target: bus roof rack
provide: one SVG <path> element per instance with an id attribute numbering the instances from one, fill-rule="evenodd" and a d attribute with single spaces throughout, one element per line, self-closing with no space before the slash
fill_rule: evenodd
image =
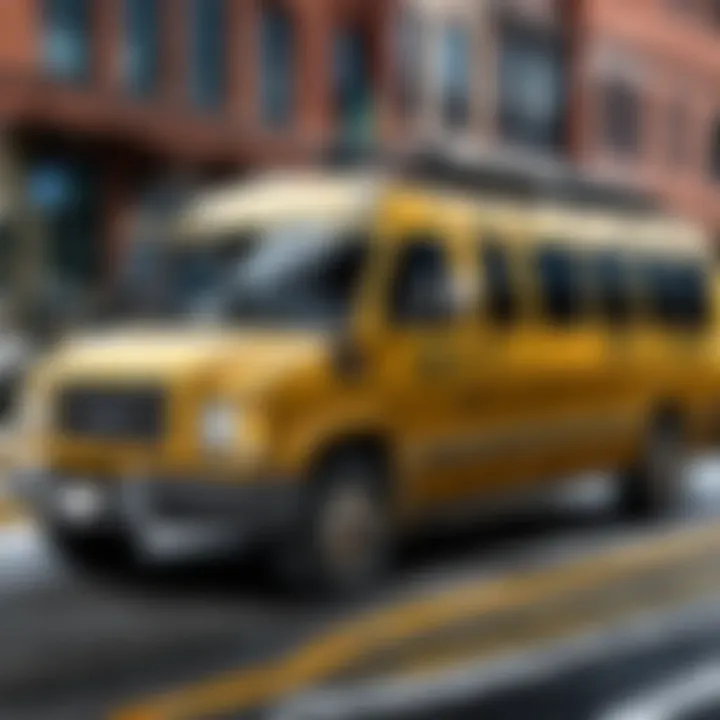
<path id="1" fill-rule="evenodd" d="M 322 156 L 321 164 L 334 170 L 370 168 L 389 170 L 390 174 L 412 181 L 444 186 L 466 192 L 530 202 L 540 202 L 590 210 L 604 210 L 639 215 L 660 215 L 662 211 L 656 200 L 634 186 L 591 176 L 566 162 L 548 157 L 510 149 L 474 152 L 471 148 L 456 146 L 436 146 L 428 142 L 424 146 L 394 151 L 379 148 L 371 143 L 338 141 L 326 148 Z"/>
<path id="2" fill-rule="evenodd" d="M 635 188 L 619 183 L 591 177 L 564 163 L 549 161 L 538 162 L 499 156 L 459 161 L 437 152 L 421 152 L 409 155 L 405 162 L 400 163 L 401 175 L 410 180 L 446 186 L 468 192 L 532 202 L 545 202 L 585 209 L 604 210 L 647 215 L 658 215 L 661 211 L 656 201 L 651 197 Z"/>

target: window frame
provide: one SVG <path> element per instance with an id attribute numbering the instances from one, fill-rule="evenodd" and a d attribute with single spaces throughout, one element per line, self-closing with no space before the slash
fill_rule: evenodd
<path id="1" fill-rule="evenodd" d="M 708 163 L 708 173 L 710 178 L 713 183 L 720 183 L 720 112 L 711 119 L 709 144 Z"/>
<path id="2" fill-rule="evenodd" d="M 190 94 L 193 107 L 209 112 L 222 110 L 228 103 L 230 84 L 228 21 L 230 10 L 230 0 L 190 0 L 190 13 L 191 23 L 188 53 Z M 213 2 L 218 11 L 216 27 L 212 30 L 214 42 L 209 45 L 212 49 L 212 63 L 208 62 L 205 33 L 207 18 L 203 13 L 207 13 Z M 212 73 L 207 68 L 213 68 Z"/>
<path id="3" fill-rule="evenodd" d="M 91 81 L 95 39 L 94 34 L 93 0 L 43 0 L 41 7 L 42 37 L 42 65 L 45 72 L 55 81 L 83 85 Z M 60 35 L 65 35 L 65 40 L 71 36 L 73 43 L 73 50 L 79 58 L 77 67 L 71 67 L 66 63 L 58 63 L 57 51 L 54 46 Z M 69 5 L 70 1 L 76 3 L 76 8 Z M 72 23 L 68 22 L 72 15 Z"/>
<path id="4" fill-rule="evenodd" d="M 464 24 L 456 21 L 446 24 L 443 28 L 439 50 L 440 54 L 441 76 L 440 108 L 443 125 L 450 130 L 466 130 L 471 125 L 472 117 L 473 57 L 472 34 Z M 457 74 L 457 63 L 463 66 L 462 75 Z"/>
<path id="5" fill-rule="evenodd" d="M 642 89 L 627 79 L 617 78 L 608 78 L 600 84 L 601 102 L 601 119 L 600 123 L 602 142 L 603 146 L 617 155 L 635 158 L 641 155 L 643 138 L 643 121 L 644 109 Z M 624 118 L 619 114 L 618 107 L 624 112 Z M 619 100 L 629 103 L 622 107 Z"/>
<path id="6" fill-rule="evenodd" d="M 560 36 L 553 31 L 519 25 L 511 22 L 501 25 L 498 42 L 498 94 L 497 105 L 499 134 L 506 141 L 519 146 L 544 151 L 561 151 L 568 143 L 568 111 L 570 80 L 570 67 L 565 45 Z M 550 99 L 551 103 L 541 108 L 535 96 L 530 97 L 526 89 L 520 93 L 517 83 L 517 76 L 526 77 L 530 66 L 542 68 L 551 93 L 543 93 L 542 97 Z"/>
<path id="7" fill-rule="evenodd" d="M 158 0 L 123 0 L 123 83 L 126 90 L 133 96 L 141 99 L 151 96 L 158 91 L 161 82 L 162 48 L 162 11 Z M 143 65 L 141 69 L 133 69 L 130 65 L 132 46 L 139 41 L 143 46 L 139 51 Z M 145 21 L 151 23 L 149 27 L 141 23 L 138 14 Z M 143 14 L 148 8 L 152 8 L 147 15 Z"/>

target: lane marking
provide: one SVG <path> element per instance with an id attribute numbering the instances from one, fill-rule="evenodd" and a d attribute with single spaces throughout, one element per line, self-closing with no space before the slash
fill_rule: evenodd
<path id="1" fill-rule="evenodd" d="M 720 548 L 720 525 L 715 522 L 688 529 L 666 531 L 603 554 L 595 554 L 551 568 L 502 577 L 479 583 L 473 582 L 374 612 L 349 622 L 274 662 L 246 671 L 232 672 L 156 698 L 121 711 L 113 716 L 118 720 L 136 720 L 193 718 L 251 708 L 295 694 L 329 679 L 372 651 L 411 639 L 421 633 L 436 630 L 459 619 L 549 602 L 571 592 L 588 591 L 612 580 L 680 562 Z"/>
<path id="2" fill-rule="evenodd" d="M 429 636 L 429 642 L 411 642 L 389 657 L 375 656 L 368 660 L 378 667 L 370 672 L 351 673 L 350 678 L 360 680 L 412 676 L 455 666 L 459 663 L 494 657 L 528 646 L 559 639 L 579 630 L 610 624 L 633 613 L 639 613 L 656 606 L 665 607 L 695 599 L 702 592 L 720 592 L 720 563 L 713 557 L 701 563 L 663 571 L 662 582 L 658 590 L 657 577 L 638 575 L 638 581 L 617 585 L 612 584 L 592 591 L 592 594 L 576 593 L 544 606 L 529 606 L 518 612 L 491 614 L 473 626 L 465 622 L 442 635 Z"/>
<path id="3" fill-rule="evenodd" d="M 434 709 L 439 713 L 456 703 L 467 701 L 480 702 L 490 694 L 509 689 L 520 683 L 551 681 L 569 671 L 586 666 L 609 656 L 620 657 L 632 652 L 646 650 L 671 639 L 704 629 L 708 623 L 720 621 L 720 609 L 717 604 L 720 594 L 710 599 L 705 597 L 698 603 L 648 611 L 624 620 L 609 629 L 603 626 L 573 635 L 550 644 L 511 651 L 490 662 L 486 658 L 444 671 L 346 688 L 327 688 L 299 695 L 282 704 L 271 717 L 275 720 L 353 720 L 358 717 L 378 717 L 389 718 L 422 709 L 426 713 Z M 631 715 L 606 718 L 601 720 L 670 720 L 665 718 Z M 720 590 L 716 582 L 714 590 Z"/>
<path id="4" fill-rule="evenodd" d="M 697 666 L 679 678 L 669 681 L 665 681 L 660 689 L 645 693 L 640 697 L 622 704 L 599 716 L 598 720 L 673 720 L 681 714 L 689 714 L 705 707 L 709 703 L 720 703 L 720 662 L 715 662 Z"/>
<path id="5" fill-rule="evenodd" d="M 27 510 L 17 503 L 9 498 L 0 496 L 0 526 L 4 526 L 26 522 L 30 522 L 30 516 Z"/>

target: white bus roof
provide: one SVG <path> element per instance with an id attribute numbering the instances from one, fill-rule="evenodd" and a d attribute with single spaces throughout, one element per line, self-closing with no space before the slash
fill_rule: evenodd
<path id="1" fill-rule="evenodd" d="M 177 229 L 180 236 L 190 239 L 202 236 L 219 235 L 244 228 L 319 219 L 330 222 L 351 223 L 367 215 L 374 204 L 381 181 L 378 176 L 325 174 L 311 172 L 265 175 L 256 179 L 237 183 L 225 188 L 204 194 L 194 199 L 181 215 Z"/>

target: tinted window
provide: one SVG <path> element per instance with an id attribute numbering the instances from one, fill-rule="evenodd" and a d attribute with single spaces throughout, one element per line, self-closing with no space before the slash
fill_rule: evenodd
<path id="1" fill-rule="evenodd" d="M 548 248 L 538 251 L 538 267 L 542 302 L 544 314 L 554 323 L 566 324 L 577 317 L 579 309 L 579 296 L 576 284 L 574 259 L 567 251 L 555 248 Z"/>
<path id="2" fill-rule="evenodd" d="M 333 240 L 337 232 L 330 228 L 309 227 L 273 231 L 246 257 L 240 261 L 219 304 L 209 297 L 204 300 L 206 310 L 239 323 L 263 326 L 334 327 L 344 324 L 350 314 L 362 276 L 369 247 L 368 239 L 361 233 L 356 233 Z M 191 279 L 200 284 L 209 277 L 195 270 Z"/>
<path id="3" fill-rule="evenodd" d="M 674 271 L 673 293 L 674 311 L 674 320 L 678 325 L 691 327 L 701 325 L 709 319 L 710 313 L 710 306 L 707 273 L 699 266 L 689 263 L 684 263 L 677 266 Z"/>
<path id="4" fill-rule="evenodd" d="M 440 244 L 431 238 L 419 238 L 408 243 L 401 252 L 392 289 L 392 315 L 395 320 L 402 323 L 435 322 L 448 318 L 450 314 L 450 305 L 451 277 L 446 256 Z"/>
<path id="5" fill-rule="evenodd" d="M 485 299 L 488 318 L 494 322 L 502 324 L 512 321 L 517 316 L 517 299 L 513 287 L 510 261 L 506 250 L 499 242 L 492 240 L 484 240 L 480 248 L 480 257 L 481 271 L 484 275 L 486 288 Z"/>
<path id="6" fill-rule="evenodd" d="M 613 323 L 623 323 L 629 319 L 631 312 L 631 303 L 626 268 L 621 257 L 612 253 L 604 253 L 590 258 L 590 269 L 591 281 L 596 292 L 598 310 L 603 318 Z"/>
<path id="7" fill-rule="evenodd" d="M 662 323 L 671 323 L 674 319 L 675 306 L 674 289 L 675 278 L 673 265 L 667 260 L 654 259 L 656 260 L 645 260 L 640 263 L 640 268 L 643 280 L 642 284 L 646 299 L 649 316 Z"/>

